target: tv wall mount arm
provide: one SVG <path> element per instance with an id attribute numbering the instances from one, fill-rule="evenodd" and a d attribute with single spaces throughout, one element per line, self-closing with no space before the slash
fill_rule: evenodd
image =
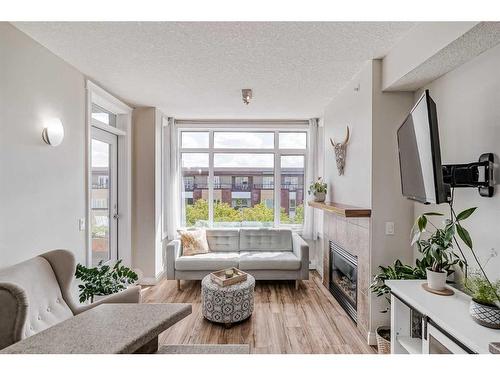
<path id="1" fill-rule="evenodd" d="M 479 194 L 484 197 L 492 197 L 494 194 L 494 184 L 495 184 L 493 176 L 494 164 L 494 153 L 485 153 L 480 156 L 479 161 L 467 164 L 450 164 L 442 166 L 443 176 L 444 183 L 455 188 L 478 188 Z"/>

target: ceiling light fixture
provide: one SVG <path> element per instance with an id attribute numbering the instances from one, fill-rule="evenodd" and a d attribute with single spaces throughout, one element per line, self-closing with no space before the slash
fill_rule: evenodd
<path id="1" fill-rule="evenodd" d="M 242 97 L 244 104 L 248 105 L 249 104 L 251 99 L 252 99 L 252 89 L 242 89 Z"/>

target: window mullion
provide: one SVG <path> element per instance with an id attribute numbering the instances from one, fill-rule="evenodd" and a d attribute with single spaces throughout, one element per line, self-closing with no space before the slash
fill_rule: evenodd
<path id="1" fill-rule="evenodd" d="M 208 201 L 209 213 L 209 227 L 212 228 L 214 221 L 214 183 L 213 185 L 214 179 L 214 154 L 213 150 L 214 146 L 214 132 L 212 129 L 209 133 L 209 168 L 208 189 L 209 189 L 208 193 L 208 197 L 209 203 Z"/>
<path id="2" fill-rule="evenodd" d="M 281 185 L 280 176 L 281 172 L 279 146 L 279 131 L 275 131 L 274 142 L 274 226 L 279 228 L 280 224 L 280 205 Z"/>

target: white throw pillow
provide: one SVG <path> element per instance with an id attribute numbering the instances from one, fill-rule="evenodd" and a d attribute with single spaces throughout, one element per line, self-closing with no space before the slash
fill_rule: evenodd
<path id="1" fill-rule="evenodd" d="M 205 254 L 209 252 L 209 248 L 208 243 L 206 236 L 206 229 L 197 229 L 195 230 L 178 230 L 182 246 L 182 254 L 185 256 L 190 256 L 200 254 Z"/>

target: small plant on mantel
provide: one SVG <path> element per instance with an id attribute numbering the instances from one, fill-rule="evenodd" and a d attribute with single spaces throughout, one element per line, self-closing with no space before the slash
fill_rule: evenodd
<path id="1" fill-rule="evenodd" d="M 324 202 L 326 197 L 327 189 L 327 185 L 326 183 L 322 181 L 322 177 L 319 177 L 318 180 L 311 184 L 310 184 L 308 192 L 309 194 L 314 196 L 314 201 L 319 202 Z"/>
<path id="2" fill-rule="evenodd" d="M 138 280 L 138 275 L 129 268 L 121 265 L 122 260 L 118 260 L 114 266 L 104 265 L 102 259 L 96 267 L 88 268 L 80 264 L 78 264 L 76 268 L 75 277 L 81 280 L 83 283 L 78 286 L 80 294 L 79 295 L 79 301 L 82 303 L 89 300 L 92 304 L 95 296 L 103 296 L 113 294 L 125 289 L 130 285 L 134 283 Z"/>

